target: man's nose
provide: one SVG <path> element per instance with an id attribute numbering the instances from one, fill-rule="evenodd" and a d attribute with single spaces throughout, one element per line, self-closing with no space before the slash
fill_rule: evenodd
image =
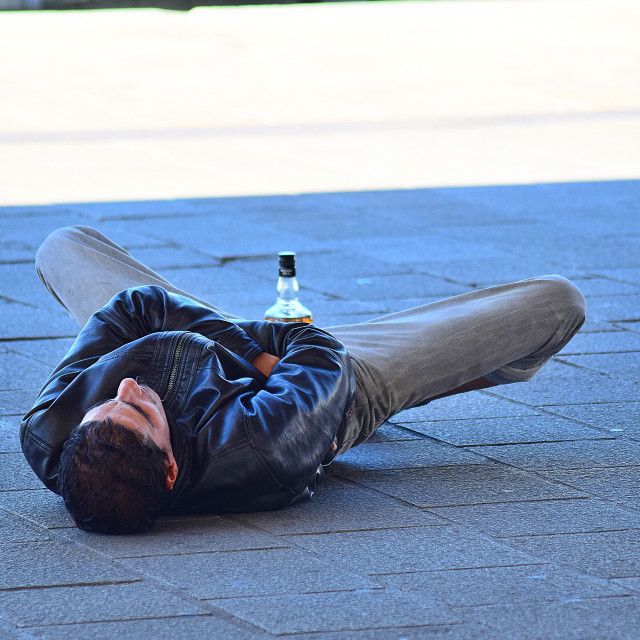
<path id="1" fill-rule="evenodd" d="M 124 378 L 121 382 L 118 388 L 117 398 L 121 400 L 128 401 L 132 401 L 138 398 L 140 394 L 140 389 L 136 381 L 132 378 Z"/>

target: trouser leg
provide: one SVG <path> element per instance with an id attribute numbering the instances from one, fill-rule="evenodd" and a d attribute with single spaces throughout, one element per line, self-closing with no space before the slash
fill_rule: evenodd
<path id="1" fill-rule="evenodd" d="M 340 453 L 367 439 L 384 420 L 404 409 L 416 406 L 479 377 L 498 384 L 530 380 L 552 356 L 564 347 L 584 322 L 585 300 L 573 283 L 559 276 L 543 277 L 477 291 L 355 325 L 328 328 L 329 332 L 343 342 L 352 357 L 358 383 L 354 411 L 345 431 Z"/>
<path id="2" fill-rule="evenodd" d="M 36 270 L 43 284 L 54 298 L 83 326 L 92 314 L 107 303 L 115 294 L 129 287 L 148 285 L 159 285 L 169 291 L 186 296 L 218 312 L 232 320 L 237 318 L 222 311 L 210 303 L 199 299 L 176 287 L 158 274 L 133 258 L 129 253 L 96 230 L 88 227 L 65 227 L 52 233 L 44 242 L 36 254 Z"/>

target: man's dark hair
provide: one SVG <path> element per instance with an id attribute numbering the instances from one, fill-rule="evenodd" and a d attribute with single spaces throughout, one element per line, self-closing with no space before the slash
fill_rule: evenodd
<path id="1" fill-rule="evenodd" d="M 59 465 L 59 490 L 69 511 L 78 527 L 87 531 L 115 534 L 124 534 L 146 531 L 151 527 L 162 510 L 169 493 L 166 484 L 167 466 L 169 459 L 166 453 L 150 440 L 143 440 L 137 433 L 107 418 L 100 421 L 90 421 L 76 427 L 64 446 Z"/>

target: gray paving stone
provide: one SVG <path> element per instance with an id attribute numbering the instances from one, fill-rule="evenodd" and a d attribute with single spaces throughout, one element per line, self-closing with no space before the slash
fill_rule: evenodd
<path id="1" fill-rule="evenodd" d="M 527 384 L 519 384 L 503 385 L 491 390 L 491 394 L 500 397 L 508 398 L 534 406 L 555 405 L 560 403 L 567 404 L 580 404 L 598 402 L 637 400 L 640 388 L 636 382 L 552 361 L 544 367 L 534 379 Z"/>
<path id="2" fill-rule="evenodd" d="M 543 258 L 524 256 L 519 256 L 518 260 L 508 260 L 498 257 L 481 257 L 471 260 L 462 253 L 460 258 L 457 254 L 451 256 L 449 260 L 443 261 L 432 261 L 428 258 L 424 261 L 414 266 L 414 269 L 430 275 L 447 278 L 459 283 L 476 288 L 485 288 L 490 286 L 523 280 L 542 275 L 557 273 L 559 269 L 557 264 Z M 572 275 L 564 269 L 562 275 Z"/>
<path id="3" fill-rule="evenodd" d="M 19 590 L 5 591 L 0 602 L 0 615 L 20 626 L 28 627 L 37 625 L 88 622 L 112 619 L 116 620 L 164 616 L 191 615 L 209 612 L 208 606 L 190 599 L 185 599 L 147 583 L 137 582 L 102 585 L 76 585 L 72 587 L 58 587 L 39 591 L 38 595 L 29 590 Z"/>
<path id="4" fill-rule="evenodd" d="M 397 423 L 441 441 L 458 446 L 513 444 L 521 443 L 566 441 L 582 439 L 596 439 L 612 437 L 611 434 L 577 424 L 573 421 L 546 415 L 536 416 L 433 421 L 417 423 Z"/>
<path id="5" fill-rule="evenodd" d="M 310 501 L 284 510 L 264 513 L 238 514 L 234 518 L 278 535 L 292 533 L 313 533 L 375 529 L 408 526 L 423 526 L 427 524 L 442 524 L 441 519 L 426 517 L 421 511 L 380 493 L 329 475 Z"/>
<path id="6" fill-rule="evenodd" d="M 42 483 L 37 477 L 26 461 L 22 453 L 0 453 L 0 491 L 5 491 L 21 489 L 39 489 L 43 487 Z"/>
<path id="7" fill-rule="evenodd" d="M 59 339 L 27 340 L 15 340 L 10 342 L 9 353 L 17 353 L 42 363 L 50 367 L 50 373 L 56 367 L 71 347 L 75 338 L 61 338 Z M 46 381 L 42 380 L 41 385 Z"/>
<path id="8" fill-rule="evenodd" d="M 27 543 L 33 541 L 49 540 L 50 538 L 46 531 L 28 522 L 1 508 L 0 509 L 0 528 L 2 543 Z"/>
<path id="9" fill-rule="evenodd" d="M 319 211 L 330 219 L 340 216 L 344 216 L 344 207 L 340 199 L 341 194 L 329 192 L 325 193 L 283 194 L 259 196 L 242 196 L 186 199 L 185 203 L 200 215 L 213 216 L 220 220 L 238 218 L 249 223 L 282 222 L 287 222 L 291 225 L 292 220 L 312 220 L 317 217 Z"/>
<path id="10" fill-rule="evenodd" d="M 467 419 L 540 415 L 540 411 L 517 402 L 480 392 L 471 392 L 447 397 L 433 401 L 426 405 L 409 409 L 396 414 L 392 419 L 393 423 L 407 423 L 443 420 L 463 420 Z"/>
<path id="11" fill-rule="evenodd" d="M 605 296 L 631 295 L 640 293 L 639 285 L 630 283 L 626 283 L 615 280 L 599 277 L 591 277 L 587 278 L 575 278 L 572 280 L 581 291 L 586 298 Z"/>
<path id="12" fill-rule="evenodd" d="M 560 210 L 563 215 L 584 223 L 585 218 L 589 220 L 603 220 L 602 211 L 606 208 L 607 212 L 621 211 L 630 216 L 628 222 L 633 223 L 633 216 L 638 188 L 635 180 L 627 181 L 613 181 L 544 183 L 521 185 L 496 185 L 481 187 L 450 187 L 437 190 L 444 195 L 450 195 L 473 205 L 489 207 L 492 213 L 501 213 L 515 219 L 528 218 L 557 220 Z M 613 226 L 610 218 L 606 220 L 609 229 Z M 621 215 L 621 219 L 626 219 L 627 215 Z"/>
<path id="13" fill-rule="evenodd" d="M 591 332 L 580 331 L 566 346 L 560 353 L 561 359 L 568 355 L 577 355 L 595 353 L 609 353 L 633 351 L 636 352 L 640 351 L 640 336 L 630 331 L 620 330 L 609 330 L 611 331 Z"/>
<path id="14" fill-rule="evenodd" d="M 25 315 L 38 308 L 45 308 L 53 303 L 57 308 L 61 308 L 51 297 L 38 278 L 33 262 L 6 264 L 0 264 L 0 294 L 12 300 L 19 301 L 25 308 Z"/>
<path id="15" fill-rule="evenodd" d="M 221 267 L 203 267 L 188 269 L 164 269 L 162 275 L 178 287 L 197 297 L 210 302 L 226 312 L 243 317 L 261 319 L 266 309 L 276 301 L 277 270 L 265 276 L 254 276 L 238 270 L 232 266 L 226 265 Z M 319 303 L 327 301 L 323 293 L 307 288 L 302 288 L 298 299 L 314 311 Z"/>
<path id="16" fill-rule="evenodd" d="M 258 223 L 267 220 L 276 222 L 284 221 L 290 224 L 292 220 L 314 220 L 318 215 L 318 211 L 327 216 L 332 217 L 343 212 L 343 207 L 339 206 L 339 194 L 330 193 L 300 194 L 290 195 L 286 194 L 268 195 L 256 198 L 251 196 L 221 197 L 189 199 L 185 202 L 201 215 L 211 215 L 223 219 L 231 215 L 248 222 Z"/>
<path id="17" fill-rule="evenodd" d="M 420 264 L 426 259 L 430 262 L 439 261 L 448 261 L 452 255 L 463 255 L 469 259 L 480 259 L 490 257 L 500 257 L 506 260 L 513 258 L 508 253 L 496 249 L 490 245 L 469 240 L 456 239 L 446 235 L 444 231 L 440 230 L 423 234 L 409 235 L 397 238 L 395 242 L 391 243 L 385 238 L 360 239 L 355 247 L 348 239 L 337 240 L 332 243 L 333 248 L 342 248 L 354 251 L 362 255 L 379 259 L 392 264 L 411 265 L 418 269 Z"/>
<path id="18" fill-rule="evenodd" d="M 169 215 L 160 215 L 153 219 L 139 219 L 135 217 L 119 219 L 115 218 L 106 220 L 101 218 L 91 225 L 110 239 L 125 249 L 137 259 L 139 251 L 162 251 L 173 246 L 173 238 L 161 239 L 150 236 L 149 231 L 162 228 L 165 219 Z M 180 213 L 176 212 L 173 216 L 176 220 L 183 219 L 185 224 L 191 223 L 187 215 L 185 220 Z"/>
<path id="19" fill-rule="evenodd" d="M 588 306 L 588 318 L 595 320 L 602 320 L 610 323 L 617 322 L 621 322 L 638 319 L 638 310 L 640 307 L 640 295 L 624 295 L 622 296 L 606 296 L 590 299 Z"/>
<path id="20" fill-rule="evenodd" d="M 215 296 L 225 292 L 234 294 L 239 298 L 246 296 L 258 296 L 269 300 L 276 295 L 277 271 L 261 275 L 251 275 L 237 269 L 231 264 L 220 266 L 212 264 L 191 268 L 164 268 L 161 275 L 178 287 L 196 296 L 208 299 L 215 304 Z"/>
<path id="21" fill-rule="evenodd" d="M 271 634 L 264 633 L 255 627 L 247 625 L 243 628 L 218 616 L 207 614 L 172 617 L 161 617 L 154 619 L 117 620 L 105 622 L 83 622 L 81 626 L 63 624 L 27 628 L 32 637 L 44 640 L 77 640 L 79 631 L 87 638 L 108 638 L 129 640 L 133 638 L 154 638 L 158 640 L 168 640 L 174 638 L 187 638 L 191 640 L 209 640 L 217 638 L 232 640 L 256 640 L 272 638 Z"/>
<path id="22" fill-rule="evenodd" d="M 421 274 L 386 275 L 362 277 L 351 280 L 334 278 L 314 279 L 304 279 L 304 286 L 311 287 L 328 295 L 338 296 L 348 300 L 385 300 L 417 298 L 449 297 L 467 292 L 469 288 L 463 285 L 448 282 L 443 279 Z"/>
<path id="23" fill-rule="evenodd" d="M 74 203 L 66 206 L 73 212 L 93 220 L 94 225 L 105 224 L 110 220 L 121 220 L 130 221 L 143 220 L 147 218 L 174 217 L 184 214 L 196 215 L 200 211 L 191 199 L 177 199 L 155 200 L 144 200 Z"/>
<path id="24" fill-rule="evenodd" d="M 514 551 L 503 544 L 492 541 L 486 536 L 457 527 L 456 526 L 433 526 L 322 534 L 318 535 L 297 535 L 287 536 L 288 540 L 325 558 L 348 558 L 351 570 L 364 571 L 372 575 L 379 574 L 444 569 L 468 568 L 488 566 L 507 566 L 531 563 L 530 557 Z"/>
<path id="25" fill-rule="evenodd" d="M 46 207 L 35 207 L 30 210 L 26 208 L 10 210 L 0 206 L 0 216 L 2 228 L 2 238 L 3 244 L 12 244 L 20 249 L 20 259 L 33 262 L 38 247 L 50 233 L 61 227 L 73 224 L 87 225 L 90 219 L 80 213 L 76 213 L 70 208 L 55 205 Z"/>
<path id="26" fill-rule="evenodd" d="M 427 469 L 387 471 L 353 471 L 349 473 L 340 472 L 354 481 L 419 507 L 427 507 L 495 503 L 536 500 L 585 497 L 585 492 L 553 482 L 546 481 L 538 475 L 515 469 L 502 465 L 486 464 L 484 465 L 465 465 Z"/>
<path id="27" fill-rule="evenodd" d="M 482 531 L 494 537 L 503 537 L 523 535 L 592 532 L 631 528 L 640 529 L 640 516 L 603 501 L 595 499 L 574 499 L 525 502 L 518 502 L 433 508 L 432 512 L 437 514 L 448 520 Z"/>
<path id="28" fill-rule="evenodd" d="M 509 539 L 509 545 L 542 561 L 558 563 L 569 566 L 583 573 L 603 578 L 615 578 L 640 577 L 640 559 L 637 553 L 637 549 L 640 542 L 640 529 L 632 529 L 624 531 L 618 531 L 527 536 L 520 536 Z"/>
<path id="29" fill-rule="evenodd" d="M 61 497 L 44 488 L 24 490 L 0 491 L 0 507 L 10 512 L 46 528 L 56 529 L 65 528 L 75 528 L 75 524 L 68 512 Z"/>
<path id="30" fill-rule="evenodd" d="M 619 467 L 566 471 L 544 472 L 544 475 L 555 482 L 559 482 L 573 487 L 581 491 L 600 498 L 613 501 L 623 505 L 627 508 L 640 509 L 640 466 L 628 466 L 626 467 Z"/>
<path id="31" fill-rule="evenodd" d="M 627 321 L 621 321 L 613 323 L 614 328 L 633 332 L 637 333 L 640 332 L 640 323 L 636 320 L 629 320 Z"/>
<path id="32" fill-rule="evenodd" d="M 0 391 L 0 415 L 5 416 L 17 416 L 21 418 L 30 409 L 37 398 L 40 387 L 31 389 Z"/>
<path id="33" fill-rule="evenodd" d="M 622 434 L 627 437 L 640 439 L 640 426 L 637 419 L 640 414 L 640 402 L 611 402 L 609 403 L 595 403 L 553 406 L 549 405 L 544 408 L 548 411 L 583 422 L 592 426 L 609 431 L 615 434 Z"/>
<path id="34" fill-rule="evenodd" d="M 333 462 L 338 472 L 346 466 L 352 469 L 395 469 L 464 464 L 482 464 L 486 461 L 482 456 L 447 445 L 424 439 L 407 441 L 376 443 L 365 443 L 348 451 Z"/>
<path id="35" fill-rule="evenodd" d="M 616 353 L 612 354 L 591 354 L 572 356 L 562 356 L 561 361 L 571 364 L 587 368 L 592 370 L 614 376 L 637 380 L 640 374 L 640 353 Z"/>
<path id="36" fill-rule="evenodd" d="M 377 584 L 367 578 L 345 570 L 329 556 L 316 556 L 298 548 L 273 548 L 266 549 L 159 556 L 121 560 L 120 564 L 135 573 L 142 572 L 173 587 L 184 591 L 200 599 L 226 598 L 355 590 L 365 588 L 377 588 Z M 291 544 L 288 540 L 282 539 L 282 546 Z"/>
<path id="37" fill-rule="evenodd" d="M 627 330 L 629 329 L 618 322 L 614 320 L 608 320 L 601 314 L 591 314 L 591 308 L 587 309 L 587 314 L 584 325 L 581 329 L 581 331 L 589 333 L 603 332 L 607 332 L 615 330 Z"/>
<path id="38" fill-rule="evenodd" d="M 440 298 L 413 298 L 409 299 L 367 300 L 360 301 L 348 300 L 329 300 L 314 302 L 311 309 L 314 315 L 314 323 L 323 328 L 328 328 L 329 332 L 334 327 L 367 321 L 389 313 L 393 313 L 435 301 Z"/>
<path id="39" fill-rule="evenodd" d="M 231 224 L 222 226 L 215 216 L 204 216 L 199 218 L 196 223 L 190 224 L 179 218 L 165 218 L 154 221 L 153 229 L 148 231 L 149 237 L 165 241 L 171 240 L 178 246 L 197 251 L 219 259 L 246 256 L 262 256 L 275 255 L 285 247 L 296 252 L 319 250 L 325 248 L 321 243 L 297 234 L 294 227 L 286 234 L 271 230 L 267 224 L 258 225 L 240 220 L 236 220 Z M 252 239 L 251 244 L 246 243 L 248 238 Z"/>
<path id="40" fill-rule="evenodd" d="M 21 447 L 19 437 L 19 427 L 21 419 L 19 416 L 0 416 L 0 453 L 21 453 Z"/>
<path id="41" fill-rule="evenodd" d="M 367 441 L 367 443 L 380 442 L 388 442 L 410 440 L 421 440 L 422 436 L 409 428 L 405 428 L 394 425 L 388 422 L 381 425 L 370 437 Z"/>
<path id="42" fill-rule="evenodd" d="M 573 571 L 547 564 L 533 564 L 525 566 L 463 569 L 387 575 L 380 578 L 385 584 L 421 596 L 425 601 L 438 603 L 441 607 L 466 607 L 518 603 L 537 603 L 622 595 L 629 595 L 629 590 L 610 581 L 583 575 Z"/>
<path id="43" fill-rule="evenodd" d="M 361 590 L 340 593 L 300 594 L 293 596 L 272 596 L 261 598 L 258 607 L 253 599 L 238 598 L 213 601 L 217 606 L 274 634 L 287 634 L 307 632 L 338 631 L 353 629 L 370 629 L 378 627 L 405 626 L 452 623 L 457 621 L 456 614 L 433 607 L 413 595 L 391 589 L 379 590 Z M 305 612 L 304 616 L 299 615 L 301 610 Z"/>
<path id="44" fill-rule="evenodd" d="M 425 639 L 434 640 L 486 640 L 489 630 L 485 627 L 481 627 L 472 620 L 465 624 L 447 624 L 410 627 L 400 626 L 396 628 L 384 627 L 377 629 L 351 630 L 342 630 L 334 632 L 316 632 L 313 636 L 314 640 L 421 640 Z M 288 640 L 308 640 L 309 633 L 287 635 Z M 492 631 L 492 640 L 509 640 L 508 636 L 496 635 L 498 631 Z"/>
<path id="45" fill-rule="evenodd" d="M 311 218 L 296 219 L 295 226 L 296 234 L 312 239 L 331 247 L 337 238 L 350 238 L 355 245 L 362 239 L 377 237 L 385 237 L 394 239 L 405 235 L 412 229 L 418 232 L 424 231 L 424 225 L 417 224 L 416 217 L 405 216 L 396 211 L 396 216 L 389 218 L 383 215 L 376 215 L 375 211 L 357 212 L 361 215 L 345 215 L 345 210 L 337 210 L 332 211 L 323 210 L 322 215 Z M 270 220 L 269 229 L 284 234 L 291 233 L 291 220 L 284 219 L 277 221 Z"/>
<path id="46" fill-rule="evenodd" d="M 34 637 L 25 633 L 15 628 L 15 626 L 0 619 L 0 635 L 3 639 L 12 640 L 30 640 Z"/>
<path id="47" fill-rule="evenodd" d="M 640 285 L 640 268 L 635 267 L 633 268 L 603 269 L 599 269 L 595 272 L 599 275 L 618 281 L 638 285 Z"/>
<path id="48" fill-rule="evenodd" d="M 136 577 L 96 554 L 84 550 L 79 546 L 59 538 L 54 540 L 21 544 L 0 542 L 0 550 L 3 562 L 3 570 L 0 574 L 0 589 L 59 586 L 64 585 L 126 582 Z"/>
<path id="49" fill-rule="evenodd" d="M 52 370 L 50 366 L 26 356 L 10 351 L 6 353 L 0 353 L 0 389 L 4 391 L 16 389 L 40 389 L 50 374 Z"/>
<path id="50" fill-rule="evenodd" d="M 76 205 L 69 203 L 62 203 L 58 204 L 48 204 L 44 205 L 34 204 L 29 204 L 5 206 L 0 207 L 0 217 L 19 220 L 24 219 L 30 216 L 54 215 L 67 216 L 77 211 Z"/>
<path id="51" fill-rule="evenodd" d="M 42 309 L 38 309 L 20 302 L 6 301 L 0 299 L 0 315 L 3 321 L 0 327 L 0 339 L 71 336 L 78 335 L 78 326 L 75 321 L 62 310 L 51 306 L 54 303 L 47 303 L 48 306 Z"/>
<path id="52" fill-rule="evenodd" d="M 533 607 L 527 604 L 522 604 L 500 607 L 488 607 L 469 611 L 469 615 L 480 619 L 487 628 L 487 638 L 492 638 L 494 633 L 507 634 L 514 640 L 530 640 L 534 638 L 543 638 L 547 640 L 594 640 L 631 639 L 637 636 L 638 619 L 638 602 L 636 598 L 623 596 L 579 600 L 575 602 L 551 603 L 540 603 Z"/>
<path id="53" fill-rule="evenodd" d="M 475 447 L 472 449 L 488 457 L 522 469 L 539 470 L 584 469 L 601 467 L 636 466 L 640 457 L 640 445 L 636 442 L 617 439 L 616 440 L 574 441 L 562 443 L 537 443 L 518 445 L 486 446 Z"/>
<path id="54" fill-rule="evenodd" d="M 427 232 L 434 228 L 457 226 L 482 223 L 483 219 L 487 224 L 495 224 L 511 220 L 510 214 L 501 215 L 488 206 L 472 205 L 456 196 L 456 192 L 430 188 L 426 189 L 392 190 L 376 190 L 323 194 L 310 196 L 302 196 L 306 199 L 312 197 L 317 199 L 317 205 L 322 211 L 328 205 L 344 216 L 346 211 L 353 217 L 361 218 L 371 216 L 375 219 L 388 219 L 405 228 Z"/>
<path id="55" fill-rule="evenodd" d="M 475 221 L 463 227 L 452 227 L 442 231 L 442 235 L 447 238 L 462 239 L 472 238 L 480 244 L 497 249 L 501 248 L 516 251 L 521 255 L 537 258 L 547 258 L 551 253 L 540 250 L 546 239 L 547 248 L 553 245 L 554 240 L 549 238 L 550 227 L 547 221 L 540 221 L 535 214 L 532 216 L 526 215 L 521 218 L 511 218 L 498 225 L 486 225 L 479 224 Z M 556 252 L 552 253 L 553 261 L 557 264 L 558 256 Z"/>
<path id="56" fill-rule="evenodd" d="M 33 255 L 33 249 L 29 246 L 22 242 L 4 242 L 0 241 L 0 264 L 10 263 L 9 264 L 25 262 L 31 262 Z"/>
<path id="57" fill-rule="evenodd" d="M 151 530 L 144 535 L 99 536 L 76 529 L 67 532 L 67 538 L 112 558 L 139 558 L 221 551 L 260 549 L 284 547 L 287 543 L 265 531 L 245 526 L 241 523 L 223 516 L 211 516 L 195 518 L 160 518 Z"/>
<path id="58" fill-rule="evenodd" d="M 182 248 L 167 246 L 161 246 L 159 247 L 144 247 L 136 248 L 130 251 L 133 257 L 166 278 L 164 271 L 168 269 L 178 269 L 219 266 L 219 261 L 216 260 L 197 252 Z"/>
<path id="59" fill-rule="evenodd" d="M 630 578 L 620 578 L 610 581 L 612 582 L 623 587 L 623 588 L 636 594 L 640 593 L 640 577 L 632 577 Z"/>
<path id="60" fill-rule="evenodd" d="M 509 224 L 490 226 L 470 226 L 463 229 L 450 229 L 439 232 L 448 237 L 458 240 L 473 236 L 474 241 L 498 252 L 502 251 L 516 255 L 528 255 L 535 258 L 548 259 L 551 255 L 554 263 L 566 268 L 577 269 L 600 269 L 639 266 L 635 248 L 631 242 L 588 234 L 573 228 L 571 234 L 562 233 L 561 229 L 547 222 L 541 223 L 529 223 Z"/>

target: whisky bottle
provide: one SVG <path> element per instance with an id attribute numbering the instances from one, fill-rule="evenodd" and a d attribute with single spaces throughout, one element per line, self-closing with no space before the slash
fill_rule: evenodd
<path id="1" fill-rule="evenodd" d="M 277 300 L 275 304 L 267 309 L 264 315 L 264 320 L 280 322 L 301 322 L 312 323 L 312 312 L 298 301 L 298 294 L 299 286 L 296 278 L 295 259 L 295 252 L 283 251 L 278 254 L 279 274 L 277 288 Z"/>

